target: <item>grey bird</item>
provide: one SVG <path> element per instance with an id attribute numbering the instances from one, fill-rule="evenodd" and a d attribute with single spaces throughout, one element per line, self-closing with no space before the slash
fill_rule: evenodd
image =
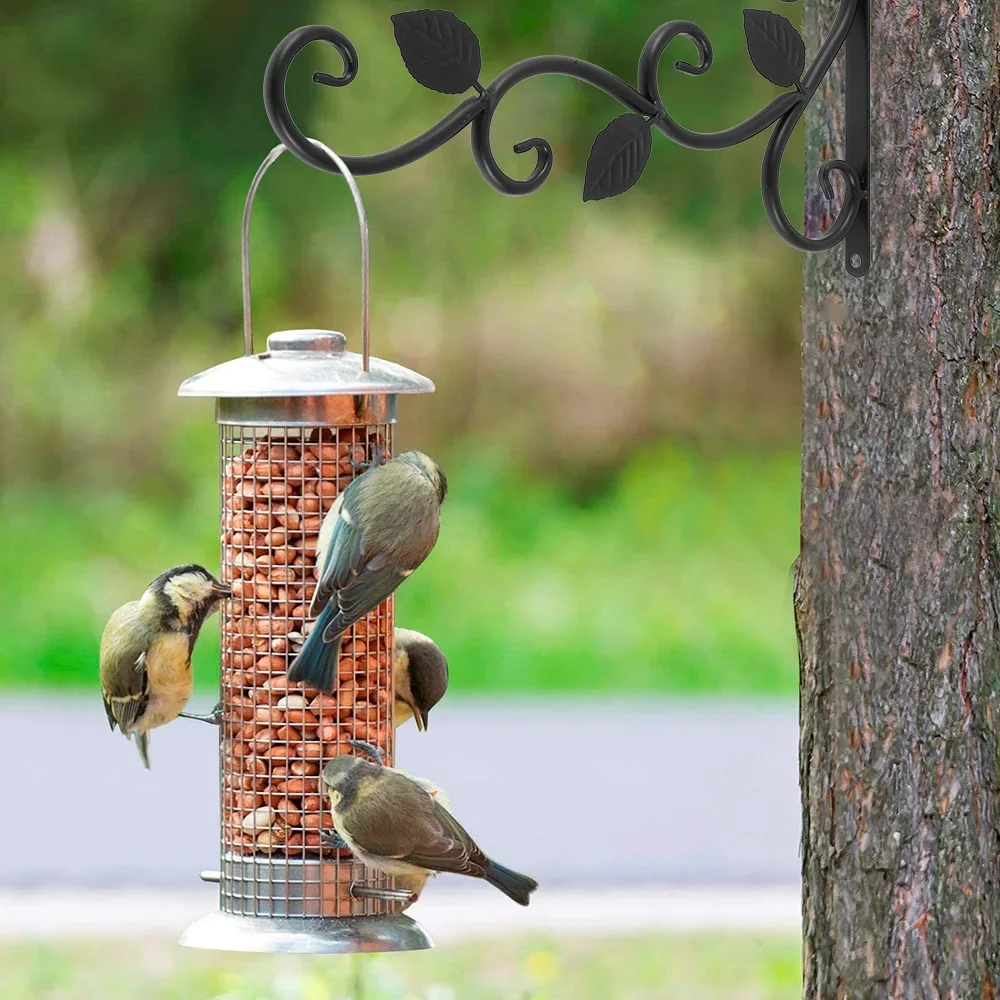
<path id="1" fill-rule="evenodd" d="M 103 632 L 100 650 L 100 681 L 105 710 L 112 732 L 117 726 L 129 740 L 134 735 L 139 754 L 145 767 L 149 768 L 148 739 L 150 730 L 172 721 L 180 714 L 190 698 L 192 687 L 191 653 L 203 623 L 222 599 L 231 595 L 231 590 L 200 565 L 188 564 L 167 570 L 152 581 L 139 600 L 127 603 L 112 614 Z"/>
<path id="2" fill-rule="evenodd" d="M 318 691 L 332 691 L 336 679 L 338 654 L 343 633 L 387 598 L 428 556 L 438 538 L 440 507 L 447 493 L 447 479 L 435 460 L 422 453 L 411 450 L 382 465 L 370 468 L 353 481 L 338 497 L 323 521 L 318 539 L 316 561 L 321 573 L 308 611 L 315 620 L 309 635 L 289 671 L 289 681 L 303 682 Z"/>
<path id="3" fill-rule="evenodd" d="M 429 713 L 445 694 L 449 678 L 447 661 L 442 651 L 429 637 L 413 630 L 396 628 L 394 632 L 394 675 L 395 721 L 396 728 L 413 717 L 419 731 L 427 730 Z"/>
<path id="4" fill-rule="evenodd" d="M 335 758 L 323 768 L 322 781 L 330 799 L 335 831 L 354 856 L 364 864 L 399 878 L 418 897 L 426 878 L 440 871 L 484 879 L 523 907 L 538 884 L 533 878 L 506 868 L 489 858 L 455 819 L 426 783 L 382 764 L 347 754 Z"/>

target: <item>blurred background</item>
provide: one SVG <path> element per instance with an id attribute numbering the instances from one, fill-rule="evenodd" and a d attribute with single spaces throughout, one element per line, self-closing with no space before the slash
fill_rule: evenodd
<path id="1" fill-rule="evenodd" d="M 398 594 L 398 620 L 434 635 L 456 661 L 455 689 L 793 692 L 796 677 L 788 572 L 797 549 L 799 256 L 773 237 L 756 186 L 764 138 L 713 155 L 675 147 L 659 135 L 641 183 L 617 200 L 583 204 L 582 175 L 593 138 L 621 109 L 605 95 L 577 81 L 542 77 L 508 95 L 495 118 L 494 148 L 504 170 L 522 177 L 530 166 L 509 150 L 521 138 L 544 134 L 556 152 L 552 177 L 536 195 L 512 200 L 493 193 L 473 165 L 466 134 L 406 170 L 360 179 L 372 225 L 375 352 L 433 377 L 437 395 L 403 402 L 399 441 L 439 456 L 453 485 L 441 542 L 419 576 Z M 457 102 L 412 82 L 391 36 L 392 3 L 242 3 L 239 17 L 220 3 L 93 0 L 89 4 L 6 3 L 0 47 L 0 192 L 6 221 L 0 232 L 0 378 L 5 544 L 0 575 L 0 675 L 10 685 L 93 685 L 99 634 L 109 611 L 137 594 L 162 567 L 188 560 L 217 565 L 217 441 L 211 404 L 175 397 L 183 377 L 241 353 L 238 240 L 241 205 L 254 170 L 274 141 L 260 98 L 263 67 L 276 41 L 299 23 L 335 23 L 354 41 L 362 59 L 358 80 L 343 91 L 314 86 L 312 70 L 338 71 L 333 50 L 314 44 L 290 73 L 289 102 L 303 128 L 346 154 L 382 151 L 433 124 Z M 269 173 L 256 209 L 252 239 L 257 334 L 297 326 L 331 326 L 358 340 L 358 235 L 345 185 L 289 158 Z M 452 3 L 481 37 L 485 82 L 518 59 L 548 51 L 577 53 L 633 81 L 640 44 L 664 18 L 664 1 L 511 0 L 502 4 Z M 765 105 L 774 89 L 753 72 L 732 0 L 669 0 L 669 16 L 697 18 L 714 40 L 717 64 L 701 80 L 663 71 L 664 98 L 679 121 L 707 130 L 727 126 Z M 217 656 L 208 628 L 196 659 L 200 683 L 215 684 Z M 794 200 L 801 156 L 792 150 L 785 173 Z"/>
<path id="2" fill-rule="evenodd" d="M 517 178 L 531 168 L 510 146 L 533 135 L 546 136 L 556 153 L 552 177 L 537 194 L 516 200 L 493 193 L 473 164 L 466 133 L 419 163 L 390 174 L 360 178 L 372 228 L 374 352 L 432 377 L 437 395 L 402 401 L 397 443 L 436 455 L 452 483 L 439 545 L 397 596 L 397 621 L 432 635 L 451 658 L 453 696 L 472 695 L 476 712 L 499 697 L 575 698 L 593 721 L 609 697 L 725 696 L 725 711 L 701 737 L 724 761 L 740 719 L 766 696 L 777 696 L 792 755 L 797 671 L 789 573 L 798 545 L 798 405 L 800 257 L 773 236 L 757 190 L 764 137 L 712 154 L 677 148 L 658 134 L 641 183 L 618 199 L 583 204 L 583 171 L 593 138 L 622 108 L 579 81 L 543 77 L 521 85 L 501 103 L 492 132 L 500 166 Z M 7 0 L 0 14 L 0 499 L 6 542 L 0 549 L 0 674 L 10 715 L 45 689 L 84 694 L 98 724 L 105 725 L 95 690 L 99 636 L 110 610 L 137 595 L 161 568 L 188 560 L 218 565 L 217 434 L 211 403 L 175 397 L 182 378 L 241 353 L 238 226 L 248 183 L 274 139 L 260 99 L 263 68 L 278 39 L 302 23 L 327 23 L 344 30 L 360 52 L 360 73 L 350 88 L 333 90 L 311 84 L 312 70 L 340 71 L 335 52 L 315 44 L 298 58 L 288 78 L 289 103 L 301 127 L 343 154 L 379 153 L 431 126 L 458 102 L 419 87 L 403 68 L 389 19 L 400 3 L 167 0 L 90 0 L 85 4 Z M 664 56 L 660 85 L 670 112 L 683 124 L 706 131 L 726 127 L 766 105 L 775 90 L 752 70 L 735 0 L 449 0 L 481 38 L 484 84 L 521 57 L 556 51 L 595 61 L 631 82 L 644 39 L 667 18 L 695 19 L 713 39 L 716 65 L 701 79 L 670 72 L 673 59 L 691 57 L 681 41 Z M 285 156 L 268 175 L 256 205 L 252 240 L 255 321 L 260 349 L 267 331 L 302 326 L 339 328 L 358 346 L 358 234 L 344 183 Z M 196 650 L 196 678 L 207 704 L 217 681 L 217 636 L 210 626 Z M 782 176 L 790 213 L 801 196 L 801 148 L 792 147 Z M 794 877 L 793 857 L 746 871 L 750 880 Z M 743 742 L 753 774 L 769 772 Z M 117 738 L 108 751 L 135 766 Z M 669 701 L 678 727 L 691 716 Z M 795 22 L 798 7 L 774 3 Z M 779 793 L 795 808 L 793 784 Z"/>

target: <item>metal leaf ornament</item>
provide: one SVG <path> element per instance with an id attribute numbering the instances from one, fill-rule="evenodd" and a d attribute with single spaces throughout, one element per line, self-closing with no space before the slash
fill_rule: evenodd
<path id="1" fill-rule="evenodd" d="M 614 120 L 596 137 L 587 162 L 583 195 L 584 201 L 598 200 L 619 195 L 634 185 L 639 178 L 648 160 L 653 145 L 649 124 L 641 114 L 633 113 L 624 115 Z"/>
<path id="2" fill-rule="evenodd" d="M 481 69 L 480 41 L 470 27 L 450 11 L 425 9 L 391 15 L 395 38 L 407 69 L 416 81 L 428 89 L 447 94 L 459 94 L 468 90 L 477 82 Z"/>
<path id="3" fill-rule="evenodd" d="M 805 47 L 800 35 L 786 18 L 768 11 L 744 9 L 744 25 L 749 54 L 754 66 L 761 75 L 778 86 L 788 87 L 798 83 L 805 66 Z"/>

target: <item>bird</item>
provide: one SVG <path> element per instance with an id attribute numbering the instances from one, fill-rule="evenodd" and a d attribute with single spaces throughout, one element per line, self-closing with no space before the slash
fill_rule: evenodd
<path id="1" fill-rule="evenodd" d="M 191 653 L 204 621 L 232 591 L 199 564 L 186 564 L 166 570 L 151 582 L 139 600 L 127 603 L 112 613 L 102 635 L 100 650 L 100 684 L 106 714 L 112 731 L 117 727 L 130 740 L 133 735 L 144 767 L 149 768 L 149 731 L 172 721 L 179 715 L 190 698 L 192 687 Z"/>
<path id="2" fill-rule="evenodd" d="M 418 896 L 427 877 L 443 871 L 484 879 L 521 906 L 528 906 L 531 893 L 539 886 L 535 879 L 498 864 L 484 853 L 426 784 L 390 767 L 344 753 L 327 762 L 322 772 L 322 781 L 329 798 L 336 833 L 358 861 L 384 873 L 402 877 L 410 890 Z"/>
<path id="3" fill-rule="evenodd" d="M 288 678 L 324 692 L 332 691 L 337 677 L 337 661 L 343 633 L 387 598 L 428 556 L 437 540 L 440 523 L 440 509 L 449 488 L 444 472 L 430 456 L 412 450 L 362 473 L 340 494 L 323 521 L 318 538 L 316 561 L 320 576 L 308 612 L 314 620 L 307 639 L 289 669 Z"/>
<path id="4" fill-rule="evenodd" d="M 413 717 L 419 731 L 427 730 L 429 711 L 438 703 L 445 693 L 449 678 L 447 661 L 442 651 L 430 638 L 419 632 L 397 627 L 394 631 L 394 668 L 395 724 L 396 728 Z"/>

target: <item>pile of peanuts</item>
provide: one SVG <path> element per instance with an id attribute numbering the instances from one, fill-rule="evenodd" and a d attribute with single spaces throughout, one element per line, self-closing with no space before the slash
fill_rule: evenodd
<path id="1" fill-rule="evenodd" d="M 263 439 L 236 440 L 224 465 L 222 535 L 223 571 L 235 594 L 222 610 L 223 676 L 223 837 L 227 850 L 316 856 L 321 850 L 320 830 L 332 830 L 328 799 L 321 794 L 319 776 L 323 764 L 334 756 L 353 751 L 346 741 L 353 738 L 379 746 L 392 761 L 391 599 L 356 624 L 344 637 L 339 660 L 337 688 L 329 695 L 287 681 L 287 669 L 312 626 L 307 610 L 317 580 L 316 545 L 322 519 L 338 495 L 388 443 L 388 427 L 384 426 L 273 432 Z"/>

